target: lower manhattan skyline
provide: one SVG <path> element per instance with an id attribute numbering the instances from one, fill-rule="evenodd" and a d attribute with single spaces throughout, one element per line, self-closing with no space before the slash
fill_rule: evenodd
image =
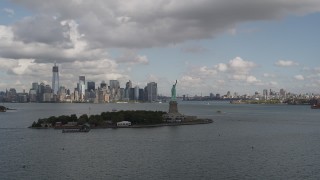
<path id="1" fill-rule="evenodd" d="M 170 92 L 168 91 L 177 78 L 179 85 L 177 89 L 180 96 L 187 94 L 191 96 L 196 95 L 215 93 L 237 92 L 239 94 L 253 94 L 257 91 L 261 93 L 265 89 L 278 91 L 282 89 L 296 94 L 305 93 L 313 93 L 318 94 L 320 89 L 320 79 L 319 48 L 317 44 L 320 39 L 318 35 L 320 28 L 318 21 L 320 17 L 320 3 L 314 0 L 302 1 L 286 1 L 274 0 L 266 2 L 246 1 L 188 1 L 184 2 L 176 1 L 157 1 L 150 3 L 137 0 L 129 2 L 98 1 L 91 3 L 73 1 L 67 2 L 60 1 L 40 3 L 34 0 L 28 2 L 4 0 L 0 4 L 0 73 L 1 77 L 0 86 L 0 92 L 10 88 L 15 88 L 19 92 L 30 89 L 33 82 L 43 83 L 52 85 L 52 66 L 56 62 L 59 69 L 59 84 L 71 90 L 76 86 L 79 76 L 85 76 L 86 80 L 98 83 L 102 81 L 118 80 L 122 87 L 130 80 L 139 87 L 143 87 L 150 82 L 156 82 L 158 86 L 158 94 L 169 96 Z"/>

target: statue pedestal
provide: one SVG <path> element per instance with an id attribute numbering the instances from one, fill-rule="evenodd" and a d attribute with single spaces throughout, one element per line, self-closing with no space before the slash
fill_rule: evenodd
<path id="1" fill-rule="evenodd" d="M 175 101 L 170 101 L 169 104 L 169 113 L 174 113 L 172 114 L 179 113 L 178 110 L 177 104 L 179 104 Z"/>
<path id="2" fill-rule="evenodd" d="M 170 101 L 169 104 L 169 111 L 168 113 L 163 115 L 163 119 L 165 122 L 172 123 L 179 123 L 185 120 L 185 116 L 179 113 L 178 110 L 177 104 L 179 104 L 175 101 Z"/>

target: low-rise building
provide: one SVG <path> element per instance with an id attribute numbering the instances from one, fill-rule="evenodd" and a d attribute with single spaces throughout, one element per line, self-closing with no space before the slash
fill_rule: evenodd
<path id="1" fill-rule="evenodd" d="M 131 122 L 129 121 L 120 121 L 122 122 L 117 122 L 117 126 L 120 127 L 126 127 L 131 126 Z"/>

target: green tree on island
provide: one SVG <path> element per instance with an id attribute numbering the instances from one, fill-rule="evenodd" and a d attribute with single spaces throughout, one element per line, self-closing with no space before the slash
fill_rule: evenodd
<path id="1" fill-rule="evenodd" d="M 50 124 L 54 127 L 57 122 L 61 122 L 61 124 L 66 124 L 69 122 L 77 122 L 79 126 L 85 123 L 89 123 L 92 126 L 97 126 L 97 127 L 106 125 L 106 121 L 111 122 L 112 125 L 116 125 L 117 122 L 124 121 L 129 121 L 134 125 L 144 125 L 159 124 L 163 123 L 163 117 L 162 117 L 165 112 L 159 111 L 149 111 L 139 110 L 137 111 L 129 111 L 107 112 L 103 112 L 99 115 L 93 115 L 89 116 L 86 114 L 80 115 L 78 119 L 75 114 L 70 115 L 72 116 L 62 115 L 57 117 L 53 116 L 46 118 L 38 119 L 38 121 L 33 123 L 31 127 L 41 127 L 42 124 Z"/>

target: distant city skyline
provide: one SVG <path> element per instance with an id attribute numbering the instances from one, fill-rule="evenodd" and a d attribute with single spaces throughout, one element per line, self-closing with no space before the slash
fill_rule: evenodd
<path id="1" fill-rule="evenodd" d="M 51 82 L 43 81 L 37 82 L 39 81 L 33 81 L 30 86 L 25 89 L 20 90 L 15 87 L 8 87 L 3 90 L 0 89 L 0 92 L 4 92 L 10 89 L 15 89 L 18 93 L 22 93 L 29 92 L 29 90 L 37 90 L 39 84 L 42 84 L 48 86 L 52 83 L 51 89 L 53 94 L 57 95 L 60 88 L 71 91 L 75 90 L 79 91 L 79 96 L 84 96 L 87 89 L 88 90 L 95 90 L 98 88 L 103 88 L 110 87 L 111 89 L 124 88 L 129 89 L 133 87 L 131 79 L 124 83 L 120 83 L 119 80 L 114 80 L 110 79 L 107 85 L 106 80 L 102 80 L 98 82 L 90 80 L 85 81 L 87 77 L 83 75 L 78 75 L 78 81 L 79 82 L 75 81 L 71 84 L 67 85 L 59 84 L 59 69 L 58 65 L 54 62 L 52 69 L 52 73 Z M 278 93 L 283 94 L 283 92 L 287 93 L 298 94 L 310 94 L 318 96 L 320 93 L 314 93 L 309 91 L 307 92 L 296 93 L 289 90 L 283 88 L 279 89 L 273 89 L 270 87 L 266 89 L 253 90 L 250 92 L 240 94 L 236 89 L 232 91 L 228 90 L 219 92 L 214 92 L 212 91 L 207 93 L 193 94 L 189 93 L 189 92 L 177 94 L 180 97 L 187 96 L 194 97 L 192 96 L 198 97 L 197 96 L 201 97 L 210 96 L 215 93 L 223 96 L 229 96 L 231 92 L 238 96 L 249 95 L 249 96 L 257 94 L 257 93 L 265 95 L 267 93 Z M 145 88 L 152 89 L 153 83 L 155 83 L 156 89 L 155 94 L 152 95 L 152 98 L 146 98 L 148 99 L 155 100 L 157 95 L 170 97 L 170 94 L 159 94 L 158 91 L 157 83 L 153 82 L 148 82 Z M 138 84 L 134 84 L 134 86 L 139 88 Z M 128 96 L 129 91 L 124 93 Z M 96 83 L 100 85 L 96 86 Z"/>
<path id="2" fill-rule="evenodd" d="M 67 88 L 64 86 L 59 86 L 59 69 L 55 62 L 52 68 L 52 87 L 48 84 L 43 83 L 33 82 L 29 90 L 23 90 L 22 92 L 18 92 L 15 88 L 8 88 L 4 91 L 0 91 L 0 102 L 11 102 L 26 103 L 30 102 L 35 103 L 47 103 L 51 102 L 58 103 L 99 103 L 122 102 L 158 102 L 158 91 L 156 82 L 149 82 L 146 86 L 141 88 L 135 84 L 134 88 L 130 79 L 123 88 L 118 80 L 110 80 L 108 85 L 105 81 L 101 81 L 100 86 L 96 86 L 94 81 L 86 81 L 86 77 L 82 75 L 79 76 L 79 81 L 74 83 L 77 85 L 73 88 Z"/>
<path id="3" fill-rule="evenodd" d="M 102 81 L 118 80 L 123 87 L 130 79 L 135 86 L 143 87 L 150 82 L 157 82 L 158 93 L 169 97 L 172 84 L 178 79 L 177 95 L 189 94 L 189 96 L 214 93 L 236 92 L 240 94 L 252 94 L 257 91 L 262 93 L 263 89 L 286 90 L 293 93 L 320 93 L 320 51 L 319 47 L 320 17 L 320 1 L 311 0 L 301 1 L 280 0 L 260 1 L 253 0 L 183 1 L 164 1 L 156 0 L 149 2 L 139 0 L 125 1 L 97 0 L 93 2 L 79 1 L 42 1 L 32 0 L 26 1 L 4 0 L 0 2 L 0 92 L 13 87 L 20 93 L 24 88 L 27 92 L 33 82 L 48 84 L 52 86 L 52 66 L 56 61 L 59 72 L 59 85 L 71 90 L 79 80 L 79 76 L 85 76 L 87 81 L 93 81 L 98 84 Z"/>

